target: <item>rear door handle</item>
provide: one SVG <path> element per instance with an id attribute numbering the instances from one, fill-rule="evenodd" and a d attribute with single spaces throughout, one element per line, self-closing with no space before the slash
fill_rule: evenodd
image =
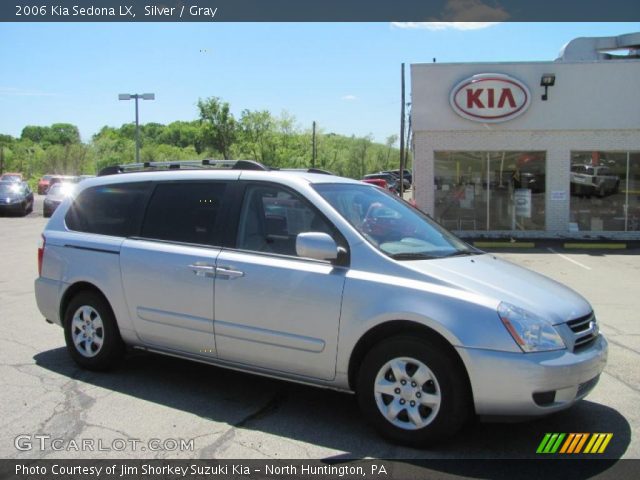
<path id="1" fill-rule="evenodd" d="M 198 276 L 209 277 L 215 277 L 215 268 L 213 265 L 203 264 L 192 264 L 188 266 L 194 273 L 194 274 Z"/>
<path id="2" fill-rule="evenodd" d="M 216 276 L 221 277 L 225 277 L 231 279 L 238 278 L 244 276 L 244 272 L 235 269 L 231 267 L 223 266 L 225 267 L 216 267 L 215 272 L 216 270 Z"/>

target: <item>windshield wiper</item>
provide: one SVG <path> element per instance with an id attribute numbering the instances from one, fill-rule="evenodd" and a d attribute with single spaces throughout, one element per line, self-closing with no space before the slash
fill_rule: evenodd
<path id="1" fill-rule="evenodd" d="M 401 253 L 390 254 L 390 258 L 397 260 L 418 260 L 431 259 L 442 258 L 435 256 L 424 253 L 414 252 L 403 252 Z"/>

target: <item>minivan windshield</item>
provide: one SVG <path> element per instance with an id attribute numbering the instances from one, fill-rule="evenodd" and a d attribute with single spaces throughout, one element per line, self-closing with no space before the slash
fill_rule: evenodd
<path id="1" fill-rule="evenodd" d="M 363 184 L 346 184 L 314 184 L 315 190 L 368 241 L 382 252 L 397 260 L 412 260 L 441 258 L 453 256 L 478 254 L 482 252 L 468 245 L 438 225 L 424 214 L 393 195 L 377 187 Z"/>

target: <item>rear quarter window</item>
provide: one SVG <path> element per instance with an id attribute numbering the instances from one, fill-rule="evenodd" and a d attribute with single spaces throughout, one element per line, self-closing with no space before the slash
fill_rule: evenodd
<path id="1" fill-rule="evenodd" d="M 128 237 L 137 234 L 150 186 L 150 183 L 131 183 L 129 184 L 115 184 L 92 187 L 81 192 L 74 200 L 65 218 L 67 228 L 74 231 L 114 236 Z"/>

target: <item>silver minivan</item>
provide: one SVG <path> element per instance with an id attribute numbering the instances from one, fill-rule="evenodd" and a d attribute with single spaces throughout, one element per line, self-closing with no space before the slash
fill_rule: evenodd
<path id="1" fill-rule="evenodd" d="M 69 355 L 82 367 L 102 371 L 120 363 L 127 347 L 191 359 L 233 369 L 355 393 L 365 416 L 382 435 L 396 442 L 421 446 L 456 433 L 471 416 L 541 416 L 569 407 L 592 391 L 606 363 L 607 347 L 590 304 L 577 293 L 552 280 L 471 247 L 402 200 L 373 185 L 312 171 L 270 170 L 254 162 L 216 162 L 204 161 L 109 168 L 102 176 L 79 183 L 76 192 L 57 209 L 42 234 L 35 292 L 39 309 L 47 321 L 63 326 Z"/>

